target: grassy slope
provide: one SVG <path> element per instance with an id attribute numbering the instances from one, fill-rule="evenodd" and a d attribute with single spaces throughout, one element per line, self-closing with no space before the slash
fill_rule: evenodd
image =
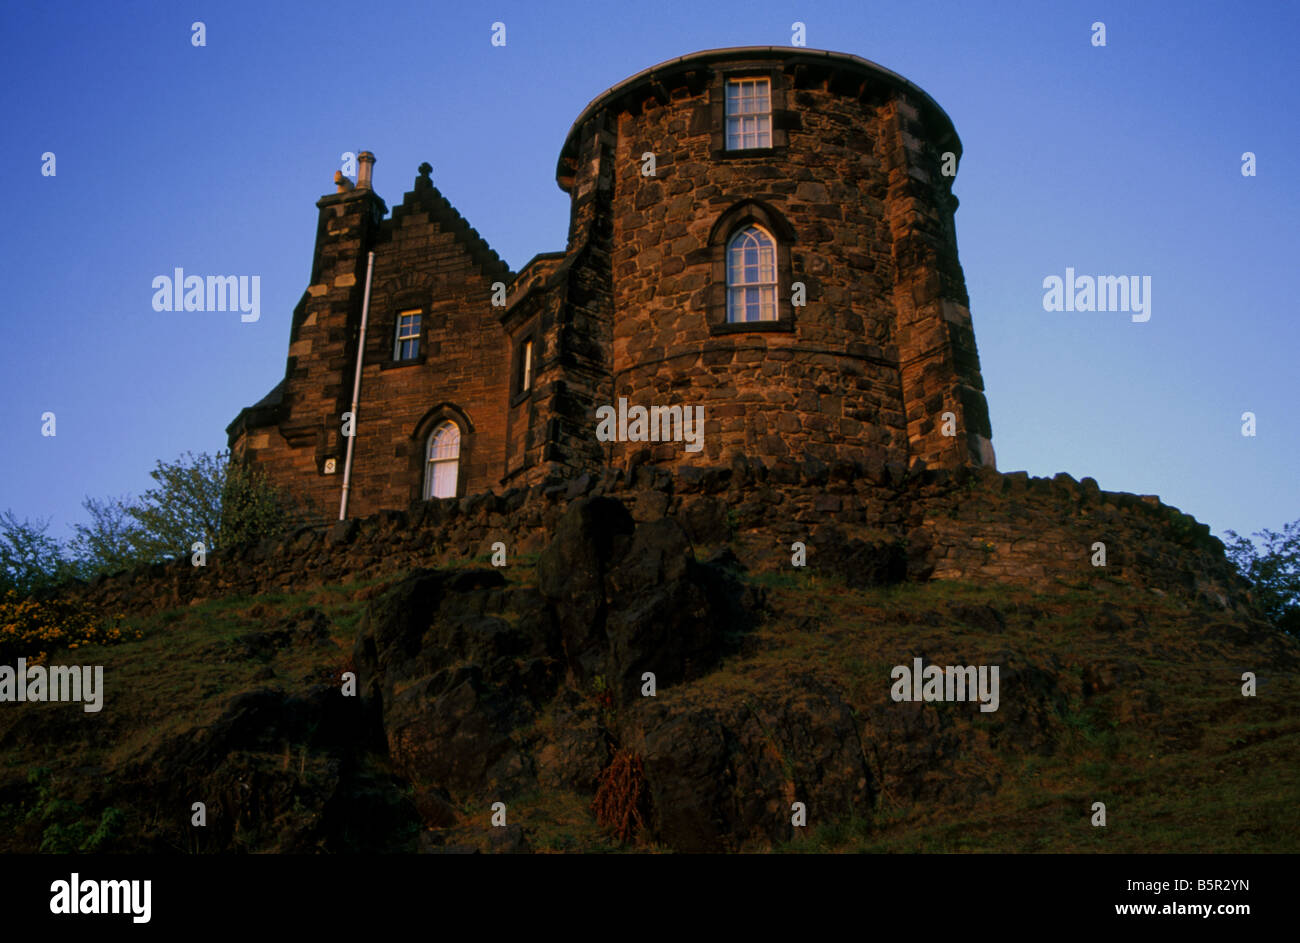
<path id="1" fill-rule="evenodd" d="M 893 590 L 850 592 L 807 578 L 787 576 L 772 580 L 773 607 L 780 611 L 814 614 L 801 628 L 776 620 L 763 627 L 773 646 L 757 657 L 734 665 L 718 680 L 727 685 L 778 671 L 791 656 L 815 662 L 859 699 L 879 698 L 890 668 L 923 650 L 929 663 L 998 664 L 1000 651 L 1039 662 L 1056 657 L 1069 698 L 1052 755 L 1004 758 L 992 753 L 966 759 L 1000 765 L 1002 785 L 994 797 L 965 809 L 898 806 L 884 796 L 873 827 L 848 821 L 823 826 L 785 850 L 1139 852 L 1279 852 L 1300 850 L 1300 825 L 1292 811 L 1300 792 L 1300 720 L 1292 707 L 1300 690 L 1295 676 L 1261 672 L 1258 698 L 1241 697 L 1241 672 L 1255 668 L 1239 649 L 1208 636 L 1204 629 L 1215 621 L 1156 597 L 1141 597 L 1121 587 L 1074 589 L 1051 594 L 950 583 L 906 586 Z M 946 603 L 993 605 L 1006 615 L 1007 631 L 995 634 L 964 628 L 940 616 L 938 626 L 910 624 L 924 610 L 944 611 Z M 1084 702 L 1080 680 L 1085 665 L 1098 659 L 1136 662 L 1146 678 Z M 1116 638 L 1102 637 L 1091 627 L 1104 603 L 1126 616 L 1145 615 L 1147 630 Z M 1154 731 L 1124 722 L 1126 698 L 1140 691 L 1152 691 L 1160 700 Z M 1095 800 L 1107 803 L 1107 828 L 1091 828 L 1088 811 Z"/>
<path id="2" fill-rule="evenodd" d="M 813 670 L 857 705 L 887 698 L 890 667 L 923 652 L 930 663 L 997 664 L 1012 652 L 1017 663 L 1054 663 L 1069 702 L 1053 727 L 1055 740 L 1048 755 L 1005 752 L 982 746 L 952 761 L 979 769 L 1001 782 L 994 794 L 964 805 L 912 804 L 882 793 L 877 807 L 847 821 L 812 822 L 807 832 L 778 851 L 921 851 L 1186 852 L 1300 850 L 1300 827 L 1293 812 L 1300 795 L 1300 720 L 1291 707 L 1300 691 L 1295 675 L 1260 671 L 1259 697 L 1240 697 L 1240 673 L 1254 668 L 1249 651 L 1215 636 L 1212 617 L 1117 585 L 1058 587 L 1052 593 L 941 582 L 862 592 L 803 572 L 752 575 L 767 591 L 772 614 L 717 671 L 678 690 L 681 695 L 715 701 L 758 698 L 788 677 Z M 3 705 L 0 715 L 0 850 L 70 850 L 107 824 L 95 802 L 97 784 L 166 737 L 212 721 L 232 694 L 274 680 L 291 690 L 336 667 L 347 654 L 365 601 L 393 580 L 382 584 L 331 586 L 291 595 L 220 599 L 139 619 L 143 640 L 51 654 L 50 663 L 104 664 L 107 693 L 99 716 L 68 704 Z M 590 796 L 539 791 L 510 800 L 510 822 L 525 825 L 533 851 L 615 851 L 589 811 Z M 228 656 L 233 640 L 300 615 L 310 606 L 326 614 L 336 648 L 282 649 L 267 661 Z M 1138 664 L 1146 678 L 1084 701 L 1081 678 L 1086 667 L 1099 659 Z M 992 605 L 1006 616 L 1006 630 L 995 633 L 960 625 L 946 614 L 951 604 Z M 488 810 L 466 806 L 457 841 L 485 846 Z M 1142 629 L 1108 636 L 1093 627 L 1104 604 Z M 141 795 L 121 827 L 137 829 L 163 813 Z M 45 803 L 34 802 L 24 782 L 38 767 L 50 770 Z M 1141 726 L 1126 721 L 1148 691 L 1159 701 Z M 1108 828 L 1091 828 L 1088 809 L 1097 799 L 1107 804 Z M 519 561 L 506 572 L 515 581 L 532 580 L 532 561 Z"/>

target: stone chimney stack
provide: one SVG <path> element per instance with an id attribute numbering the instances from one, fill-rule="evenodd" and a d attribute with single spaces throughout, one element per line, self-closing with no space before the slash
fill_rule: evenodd
<path id="1" fill-rule="evenodd" d="M 358 165 L 358 171 L 355 185 L 357 189 L 371 190 L 372 186 L 373 165 L 376 159 L 374 153 L 367 151 L 362 151 L 357 155 Z"/>
<path id="2" fill-rule="evenodd" d="M 285 394 L 291 397 L 300 420 L 286 423 L 283 436 L 291 447 L 302 448 L 301 456 L 311 456 L 304 470 L 324 476 L 330 459 L 336 460 L 333 468 L 341 468 L 347 443 L 335 418 L 349 409 L 368 254 L 374 245 L 388 207 L 372 189 L 373 153 L 358 153 L 358 171 L 355 186 L 338 172 L 335 176 L 339 191 L 321 197 L 316 204 L 319 211 L 310 281 L 307 292 L 294 313 L 286 371 Z"/>

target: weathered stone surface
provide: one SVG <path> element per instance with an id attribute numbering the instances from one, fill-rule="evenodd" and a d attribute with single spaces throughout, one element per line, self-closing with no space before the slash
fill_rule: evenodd
<path id="1" fill-rule="evenodd" d="M 1043 478 L 1044 487 L 1030 494 L 1027 476 L 978 469 L 944 482 L 906 475 L 886 489 L 870 476 L 883 466 L 857 465 L 855 475 L 842 468 L 823 486 L 803 484 L 797 465 L 777 462 L 754 480 L 732 478 L 734 466 L 727 467 L 727 486 L 707 495 L 699 492 L 709 470 L 688 468 L 632 475 L 606 474 L 596 486 L 625 534 L 641 520 L 675 519 L 692 543 L 712 546 L 729 540 L 744 566 L 761 569 L 788 569 L 793 541 L 809 545 L 809 565 L 862 586 L 897 581 L 900 547 L 907 580 L 962 579 L 1049 586 L 1057 579 L 1074 581 L 1104 578 L 1174 592 L 1232 612 L 1249 605 L 1248 590 L 1224 555 L 1223 545 L 1192 519 L 1162 505 L 1106 503 L 1117 496 Z M 225 595 L 288 591 L 343 580 L 360 580 L 489 554 L 497 540 L 508 545 L 508 560 L 546 547 L 574 501 L 565 497 L 569 486 L 562 481 L 512 492 L 509 515 L 501 514 L 503 496 L 461 512 L 448 502 L 427 502 L 405 520 L 345 521 L 356 533 L 348 542 L 313 541 L 300 551 L 305 531 L 270 544 L 259 562 L 240 548 L 209 555 L 206 567 L 193 567 L 187 559 L 70 584 L 65 591 L 109 611 L 154 610 Z M 561 560 L 554 573 L 562 583 L 573 565 L 591 576 L 599 562 L 592 553 L 579 562 Z M 1099 539 L 1107 545 L 1107 567 L 1092 567 L 1091 546 Z M 590 628 L 590 614 L 580 614 L 571 630 L 579 636 Z M 577 554 L 590 554 L 581 540 L 569 544 Z M 597 546 L 613 548 L 608 533 Z"/>
<path id="2" fill-rule="evenodd" d="M 581 499 L 562 517 L 551 542 L 538 560 L 538 586 L 542 594 L 557 605 L 557 622 L 569 666 L 585 676 L 591 675 L 604 656 L 605 575 L 616 537 L 631 534 L 635 526 L 624 504 L 609 498 Z"/>
<path id="3" fill-rule="evenodd" d="M 904 469 L 952 469 L 992 463 L 991 429 L 955 235 L 952 177 L 939 172 L 938 155 L 961 148 L 947 115 L 897 77 L 851 56 L 764 47 L 741 51 L 701 53 L 661 66 L 593 103 L 565 141 L 556 180 L 573 197 L 565 251 L 540 254 L 516 275 L 432 185 L 427 164 L 391 215 L 373 190 L 363 187 L 322 197 L 310 288 L 294 315 L 285 378 L 266 398 L 241 413 L 227 430 L 234 451 L 325 511 L 338 502 L 346 446 L 340 417 L 349 410 L 368 253 L 375 256 L 349 502 L 354 514 L 401 508 L 425 495 L 429 435 L 440 422 L 453 422 L 460 434 L 455 496 L 576 475 L 565 497 L 579 497 L 604 467 L 705 466 L 709 475 L 683 484 L 712 494 L 725 487 L 732 462 L 788 460 L 802 467 L 806 484 L 823 485 L 828 463 L 890 462 Z M 726 251 L 733 236 L 751 223 L 769 230 L 776 247 L 776 321 L 728 323 Z M 625 398 L 634 406 L 703 409 L 703 436 L 688 452 L 683 441 L 596 440 L 596 410 Z M 723 104 L 727 78 L 741 60 L 749 75 L 768 79 L 773 110 L 772 145 L 738 159 L 725 151 Z M 403 313 L 419 316 L 418 354 L 399 360 L 398 330 Z M 655 154 L 657 172 L 642 174 L 642 154 Z M 803 82 L 809 68 L 830 75 L 828 81 Z"/>
<path id="4" fill-rule="evenodd" d="M 528 780 L 532 769 L 511 738 L 511 731 L 536 708 L 531 692 L 542 698 L 553 692 L 556 682 L 547 652 L 552 633 L 549 623 L 537 617 L 508 621 L 493 612 L 505 580 L 497 571 L 442 572 L 423 571 L 412 575 L 370 606 L 360 625 L 353 655 L 365 709 L 382 728 L 396 767 L 416 781 L 461 791 Z"/>
<path id="5" fill-rule="evenodd" d="M 809 565 L 816 566 L 820 572 L 828 572 L 845 581 L 846 585 L 855 588 L 900 583 L 907 577 L 907 553 L 902 543 L 896 539 L 864 539 L 847 536 L 838 528 L 828 527 L 819 530 L 813 542 Z"/>
<path id="6" fill-rule="evenodd" d="M 861 472 L 827 461 L 827 475 L 792 464 L 793 480 L 784 485 L 732 461 L 725 476 L 638 468 L 634 479 L 601 475 L 592 495 L 559 479 L 503 497 L 477 496 L 436 513 L 377 516 L 358 522 L 352 539 L 332 545 L 293 533 L 261 554 L 215 553 L 203 569 L 179 560 L 64 589 L 97 606 L 136 613 L 172 605 L 183 620 L 189 600 L 310 590 L 331 601 L 338 583 L 365 580 L 352 598 L 366 601 L 353 648 L 360 698 L 343 698 L 325 602 L 270 620 L 273 602 L 243 602 L 231 608 L 248 628 L 206 645 L 204 658 L 260 662 L 253 689 L 232 698 L 76 798 L 97 809 L 142 789 L 164 806 L 186 808 L 195 795 L 215 797 L 202 850 L 238 850 L 248 834 L 278 851 L 387 849 L 523 851 L 535 843 L 527 832 L 487 829 L 485 795 L 510 803 L 543 790 L 565 810 L 587 806 L 613 756 L 632 751 L 644 764 L 645 840 L 683 851 L 758 849 L 812 834 L 790 827 L 791 802 L 806 802 L 812 828 L 828 822 L 869 830 L 878 811 L 903 805 L 950 810 L 976 807 L 1037 756 L 1064 763 L 1075 745 L 1110 750 L 1117 725 L 1137 726 L 1142 750 L 1194 750 L 1210 739 L 1185 708 L 1186 690 L 1251 725 L 1265 701 L 1236 696 L 1242 670 L 1259 671 L 1261 688 L 1300 665 L 1300 647 L 1259 618 L 1216 541 L 1174 508 L 1098 493 L 1069 481 L 975 473 L 907 476 L 885 494 Z M 999 667 L 999 708 L 891 700 L 889 666 L 918 658 L 935 665 L 987 664 Z M 0 724 L 0 749 L 28 750 L 105 733 L 121 714 L 86 715 L 53 707 L 8 713 Z M 896 578 L 903 545 L 908 579 L 928 566 L 944 576 L 1010 592 L 989 605 L 975 586 L 855 592 Z M 789 553 L 793 541 L 808 541 L 809 590 L 793 596 Z M 319 668 L 291 693 L 283 659 L 327 658 L 324 685 Z M 34 797 L 14 770 L 0 778 L 0 804 L 18 808 Z M 174 822 L 134 835 L 132 848 L 176 847 Z M 498 538 L 509 545 L 509 567 L 481 567 L 487 548 Z M 1110 562 L 1104 571 L 1088 561 L 1098 535 L 1107 541 Z M 638 521 L 636 510 L 651 494 L 667 513 Z M 521 556 L 529 540 L 541 548 L 534 580 Z M 640 696 L 643 672 L 657 673 L 657 697 Z M 1087 580 L 1097 592 L 1075 617 Z M 416 567 L 395 583 L 383 575 Z M 697 532 L 708 558 L 696 560 Z"/>
<path id="7" fill-rule="evenodd" d="M 744 628 L 734 622 L 740 590 L 724 572 L 697 562 L 688 536 L 678 522 L 665 518 L 634 525 L 623 505 L 606 497 L 577 501 L 561 520 L 553 540 L 538 562 L 539 588 L 553 608 L 567 666 L 583 682 L 601 675 L 622 698 L 636 698 L 644 672 L 653 672 L 660 686 L 697 675 L 717 658 L 723 627 Z"/>

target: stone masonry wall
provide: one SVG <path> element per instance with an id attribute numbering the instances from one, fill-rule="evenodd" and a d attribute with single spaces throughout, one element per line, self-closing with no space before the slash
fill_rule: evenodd
<path id="1" fill-rule="evenodd" d="M 443 418 L 456 422 L 461 432 L 458 494 L 481 492 L 498 484 L 503 470 L 510 358 L 506 338 L 491 302 L 491 283 L 513 278 L 507 267 L 431 183 L 428 164 L 387 221 L 383 202 L 369 190 L 355 190 L 322 198 L 311 284 L 294 316 L 282 400 L 269 422 L 259 416 L 232 436 L 232 450 L 259 466 L 278 484 L 328 514 L 340 501 L 347 442 L 342 432 L 342 415 L 350 410 L 368 252 L 375 251 L 365 355 L 348 513 L 365 516 L 385 507 L 403 506 L 423 493 L 426 437 Z M 402 310 L 419 310 L 422 319 L 417 358 L 395 361 L 396 318 Z M 335 473 L 326 473 L 326 462 L 333 459 Z"/>
<path id="2" fill-rule="evenodd" d="M 638 405 L 703 405 L 706 417 L 704 451 L 689 454 L 678 444 L 651 446 L 653 460 L 705 465 L 729 461 L 733 454 L 799 458 L 907 461 L 907 431 L 893 330 L 891 241 L 882 197 L 887 183 L 873 144 L 879 132 L 875 111 L 857 98 L 828 90 L 824 76 L 798 83 L 778 67 L 771 80 L 784 84 L 799 126 L 788 129 L 788 144 L 776 154 L 715 154 L 713 118 L 701 118 L 720 88 L 711 83 L 697 92 L 669 83 L 670 102 L 648 99 L 638 111 L 620 115 L 614 207 L 615 395 Z M 748 201 L 758 201 L 778 213 L 791 232 L 774 234 L 789 242 L 789 270 L 780 273 L 777 306 L 793 330 L 716 333 L 710 319 L 718 316 L 715 258 L 736 225 L 716 229 L 724 213 Z M 791 281 L 807 285 L 807 306 L 791 307 Z M 610 460 L 618 465 L 639 443 L 614 443 Z M 642 175 L 641 154 L 655 154 L 656 176 Z"/>
<path id="3" fill-rule="evenodd" d="M 560 161 L 560 185 L 575 196 L 571 237 L 607 211 L 611 229 L 612 352 L 610 406 L 625 396 L 630 405 L 705 407 L 703 451 L 687 452 L 681 442 L 604 444 L 601 464 L 620 468 L 645 448 L 652 463 L 703 466 L 727 462 L 737 455 L 824 461 L 925 461 L 929 467 L 992 466 L 991 432 L 955 235 L 952 175 L 940 172 L 944 154 L 962 151 L 949 121 L 924 93 L 860 59 L 769 48 L 702 54 L 649 70 L 592 102 L 571 133 Z M 778 321 L 740 325 L 725 322 L 725 244 L 735 231 L 752 222 L 772 231 L 778 246 Z M 736 152 L 724 148 L 722 100 L 729 77 L 768 77 L 772 94 L 772 148 Z M 592 123 L 609 127 L 614 160 L 592 153 Z M 792 305 L 793 283 L 805 285 L 806 305 Z M 607 209 L 595 198 L 611 187 L 612 193 Z M 654 174 L 645 173 L 647 155 L 653 155 Z"/>
<path id="4" fill-rule="evenodd" d="M 544 548 L 568 505 L 586 495 L 608 494 L 625 502 L 639 521 L 671 517 L 683 526 L 701 556 L 729 543 L 741 564 L 756 571 L 790 570 L 792 542 L 806 543 L 808 568 L 858 581 L 879 562 L 897 558 L 899 580 L 960 579 L 984 583 L 1035 586 L 1047 592 L 1112 580 L 1222 608 L 1243 605 L 1247 591 L 1206 526 L 1151 497 L 1101 491 L 1090 478 L 1079 482 L 1064 474 L 1048 479 L 981 469 L 911 473 L 896 463 L 862 468 L 851 463 L 779 462 L 771 466 L 739 460 L 731 466 L 667 468 L 639 465 L 629 475 L 616 471 L 463 498 L 416 503 L 409 512 L 391 511 L 299 532 L 237 553 L 210 555 L 207 567 L 193 568 L 187 559 L 104 577 L 72 588 L 71 594 L 114 611 L 148 611 L 218 596 L 282 592 L 372 578 L 415 567 L 486 562 L 494 541 L 505 542 L 509 561 Z M 1107 566 L 1092 566 L 1093 544 L 1106 544 Z"/>
<path id="5" fill-rule="evenodd" d="M 432 185 L 427 164 L 390 219 L 369 184 L 322 198 L 311 282 L 295 312 L 284 382 L 230 425 L 231 448 L 323 513 L 338 505 L 347 444 L 341 418 L 350 407 L 367 252 L 374 249 L 375 263 L 350 500 L 353 515 L 403 507 L 423 493 L 427 434 L 445 419 L 461 429 L 457 496 L 645 463 L 708 468 L 747 456 L 776 461 L 926 464 L 927 468 L 993 467 L 991 432 L 955 234 L 953 180 L 940 166 L 961 148 L 950 121 L 929 97 L 897 75 L 853 56 L 782 47 L 754 47 L 693 54 L 648 69 L 599 96 L 577 119 L 561 151 L 556 180 L 571 198 L 567 248 L 533 264 L 518 283 L 507 266 Z M 777 244 L 777 320 L 739 324 L 726 321 L 726 244 L 751 222 L 769 230 Z M 597 410 L 625 398 L 631 406 L 704 409 L 703 448 L 689 452 L 682 441 L 599 441 Z M 727 150 L 723 102 L 729 78 L 765 77 L 771 85 L 771 147 Z M 412 361 L 394 361 L 397 314 L 410 308 L 421 311 L 421 353 Z M 519 346 L 526 337 L 535 342 L 531 389 L 515 388 Z M 515 298 L 503 309 L 491 306 L 491 285 L 500 280 Z M 796 283 L 807 303 L 792 303 Z"/>
<path id="6" fill-rule="evenodd" d="M 291 484 L 298 497 L 323 510 L 338 506 L 344 445 L 340 417 L 350 406 L 352 377 L 348 366 L 355 363 L 357 331 L 365 276 L 366 248 L 373 240 L 386 207 L 381 199 L 367 189 L 325 196 L 317 203 L 319 215 L 311 281 L 293 315 L 281 402 L 275 409 L 276 422 L 235 431 L 230 444 L 234 453 L 261 467 L 276 483 Z M 322 474 L 326 459 L 335 457 L 340 475 Z"/>
<path id="7" fill-rule="evenodd" d="M 491 283 L 511 279 L 506 265 L 477 236 L 425 175 L 421 175 L 382 229 L 376 249 L 350 508 L 359 517 L 422 497 L 427 436 L 442 419 L 456 422 L 461 430 L 458 494 L 476 493 L 497 486 L 503 470 L 510 361 L 508 343 L 491 302 Z M 397 316 L 402 310 L 422 311 L 420 354 L 414 362 L 394 362 Z"/>
<path id="8" fill-rule="evenodd" d="M 992 435 L 965 284 L 957 253 L 954 217 L 957 201 L 951 192 L 952 178 L 943 176 L 943 150 L 947 147 L 955 160 L 961 147 L 951 139 L 937 143 L 922 117 L 922 108 L 907 95 L 900 95 L 879 106 L 878 117 L 881 133 L 876 147 L 889 180 L 886 197 L 893 261 L 891 284 L 910 454 L 935 468 L 971 463 L 993 467 Z M 944 435 L 943 413 L 952 413 L 953 435 Z"/>

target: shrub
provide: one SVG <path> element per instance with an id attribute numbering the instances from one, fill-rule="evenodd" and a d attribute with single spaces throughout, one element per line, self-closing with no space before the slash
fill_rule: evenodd
<path id="1" fill-rule="evenodd" d="M 87 580 L 97 575 L 188 556 L 200 541 L 207 553 L 278 537 L 298 525 L 322 522 L 325 518 L 309 500 L 296 498 L 273 484 L 263 471 L 222 451 L 214 455 L 186 453 L 173 462 L 158 461 L 150 474 L 156 484 L 136 501 L 127 496 L 99 500 L 88 497 L 82 502 L 89 522 L 74 524 L 75 536 L 64 546 L 46 534 L 48 521 L 19 521 L 12 511 L 0 512 L 0 597 L 10 588 L 23 597 L 59 585 L 74 577 Z"/>
<path id="2" fill-rule="evenodd" d="M 121 614 L 103 621 L 88 607 L 74 600 L 21 598 L 10 589 L 0 601 L 0 664 L 13 664 L 19 656 L 34 664 L 43 663 L 51 650 L 65 646 L 71 650 L 87 644 L 111 644 L 142 637 L 142 632 L 124 629 Z"/>
<path id="3" fill-rule="evenodd" d="M 34 522 L 27 520 L 19 521 L 10 509 L 0 514 L 0 597 L 12 590 L 20 595 L 28 595 L 40 589 L 55 585 L 71 574 L 71 566 L 58 542 L 46 534 L 49 524 L 48 520 Z"/>
<path id="4" fill-rule="evenodd" d="M 1226 554 L 1245 578 L 1253 584 L 1255 599 L 1273 624 L 1292 635 L 1300 634 L 1300 519 L 1284 525 L 1282 533 L 1265 530 L 1252 535 L 1259 539 L 1260 547 L 1230 530 L 1225 532 L 1231 540 L 1226 546 Z"/>
<path id="5" fill-rule="evenodd" d="M 142 546 L 145 536 L 132 514 L 132 505 L 127 497 L 98 500 L 88 497 L 81 504 L 90 517 L 89 524 L 80 523 L 74 524 L 75 537 L 69 542 L 68 549 L 76 574 L 85 580 L 97 574 L 126 570 L 142 560 Z"/>

